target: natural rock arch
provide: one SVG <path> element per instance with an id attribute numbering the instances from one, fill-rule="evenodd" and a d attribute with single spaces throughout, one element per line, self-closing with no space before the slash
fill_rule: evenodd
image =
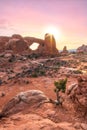
<path id="1" fill-rule="evenodd" d="M 26 53 L 30 55 L 31 54 L 33 53 L 38 54 L 45 56 L 51 55 L 53 56 L 58 55 L 58 51 L 56 47 L 56 42 L 54 36 L 49 34 L 45 34 L 45 39 L 43 40 L 38 38 L 30 37 L 23 37 L 18 34 L 14 34 L 14 35 L 11 36 L 13 37 L 8 37 L 8 40 L 5 42 L 4 47 L 4 51 L 7 50 L 12 50 L 14 54 L 15 53 L 22 54 Z M 37 49 L 35 50 L 33 50 L 29 47 L 34 43 L 38 43 L 39 45 Z"/>

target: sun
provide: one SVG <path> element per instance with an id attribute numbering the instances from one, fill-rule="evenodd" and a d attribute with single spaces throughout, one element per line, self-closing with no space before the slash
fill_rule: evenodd
<path id="1" fill-rule="evenodd" d="M 61 36 L 61 32 L 60 29 L 57 28 L 53 26 L 48 26 L 50 27 L 46 27 L 45 32 L 46 33 L 48 33 L 54 35 L 55 39 L 58 40 L 59 40 Z"/>

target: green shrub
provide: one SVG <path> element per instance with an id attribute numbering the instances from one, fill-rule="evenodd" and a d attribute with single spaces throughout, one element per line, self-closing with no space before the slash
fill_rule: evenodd
<path id="1" fill-rule="evenodd" d="M 63 79 L 58 80 L 60 81 L 55 81 L 54 83 L 55 87 L 54 91 L 56 94 L 57 99 L 57 103 L 56 104 L 58 105 L 63 103 L 60 101 L 61 98 L 59 94 L 60 91 L 64 93 L 65 93 L 66 88 L 67 78 Z"/>

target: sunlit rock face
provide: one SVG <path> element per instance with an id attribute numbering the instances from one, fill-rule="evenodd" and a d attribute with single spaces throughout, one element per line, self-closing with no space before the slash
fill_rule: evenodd
<path id="1" fill-rule="evenodd" d="M 22 54 L 26 53 L 30 55 L 34 53 L 34 54 L 38 54 L 44 56 L 54 56 L 58 55 L 58 51 L 56 47 L 56 42 L 54 36 L 50 34 L 45 34 L 45 38 L 44 40 L 42 39 L 31 37 L 22 37 L 22 36 L 18 34 L 14 34 L 10 37 L 1 37 L 0 40 L 0 52 L 5 52 L 3 51 L 10 50 L 14 52 L 12 53 Z M 38 45 L 38 47 L 34 50 L 35 49 L 31 49 L 31 46 L 35 43 L 39 44 Z"/>
<path id="2" fill-rule="evenodd" d="M 58 51 L 56 47 L 56 43 L 55 39 L 53 35 L 47 33 L 46 35 L 45 33 L 45 40 L 46 52 L 47 54 L 56 55 L 58 54 Z"/>
<path id="3" fill-rule="evenodd" d="M 28 42 L 28 46 L 30 47 L 33 43 L 38 43 L 39 44 L 37 49 L 36 50 L 32 50 L 31 54 L 32 53 L 39 54 L 43 56 L 52 55 L 54 56 L 58 54 L 58 51 L 56 47 L 56 42 L 54 36 L 50 34 L 45 34 L 45 39 L 44 40 L 36 38 L 30 37 L 23 38 Z"/>
<path id="4" fill-rule="evenodd" d="M 77 53 L 87 53 L 87 45 L 84 45 L 83 43 L 83 45 L 77 48 Z"/>

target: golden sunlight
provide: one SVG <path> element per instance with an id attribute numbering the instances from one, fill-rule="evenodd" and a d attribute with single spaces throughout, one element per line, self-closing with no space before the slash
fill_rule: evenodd
<path id="1" fill-rule="evenodd" d="M 54 35 L 55 39 L 58 40 L 59 40 L 61 36 L 61 32 L 60 29 L 57 28 L 53 26 L 50 26 L 45 29 L 45 33 L 49 33 L 53 35 Z"/>

